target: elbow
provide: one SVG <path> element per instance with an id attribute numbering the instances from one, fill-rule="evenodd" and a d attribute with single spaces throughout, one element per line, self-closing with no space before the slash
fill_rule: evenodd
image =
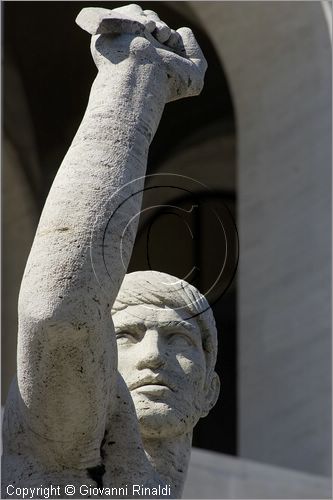
<path id="1" fill-rule="evenodd" d="M 30 298 L 20 296 L 18 306 L 19 331 L 49 332 L 57 336 L 62 332 L 68 336 L 69 332 L 79 332 L 83 333 L 85 324 L 86 324 L 82 315 L 82 307 L 78 307 L 78 304 L 73 304 L 71 300 L 66 300 L 61 296 L 52 299 L 44 297 L 37 297 L 32 294 Z"/>
<path id="2" fill-rule="evenodd" d="M 75 293 L 67 295 L 56 295 L 49 296 L 33 294 L 29 297 L 20 294 L 18 311 L 20 336 L 25 331 L 33 332 L 39 336 L 47 336 L 54 339 L 63 338 L 69 340 L 74 337 L 77 340 L 84 338 L 93 330 L 99 330 L 110 317 L 110 313 L 92 298 L 84 297 Z"/>
<path id="3" fill-rule="evenodd" d="M 18 303 L 18 313 L 19 321 L 23 321 L 35 324 L 47 324 L 58 320 L 58 321 L 65 318 L 67 306 L 61 295 L 57 297 L 53 296 L 35 293 L 34 292 L 28 293 L 21 288 Z"/>

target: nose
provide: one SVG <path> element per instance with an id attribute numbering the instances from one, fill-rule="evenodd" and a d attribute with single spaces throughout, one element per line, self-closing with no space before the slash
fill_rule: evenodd
<path id="1" fill-rule="evenodd" d="M 164 366 L 166 362 L 162 346 L 159 340 L 159 336 L 158 331 L 154 330 L 147 330 L 144 336 L 144 338 L 140 343 L 139 352 L 135 353 L 138 355 L 137 368 L 142 369 L 146 368 L 155 369 L 160 368 Z"/>

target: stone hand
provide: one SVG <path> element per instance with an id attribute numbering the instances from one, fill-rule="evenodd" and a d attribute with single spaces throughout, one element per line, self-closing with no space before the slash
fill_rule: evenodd
<path id="1" fill-rule="evenodd" d="M 151 62 L 164 71 L 168 80 L 166 102 L 190 96 L 198 95 L 202 90 L 207 63 L 201 50 L 190 28 L 181 28 L 176 31 L 170 28 L 160 19 L 156 13 L 150 10 L 144 10 L 136 4 L 126 6 L 110 10 L 102 8 L 90 7 L 82 9 L 76 20 L 77 24 L 92 35 L 92 55 L 99 70 L 109 64 L 116 64 L 126 57 L 136 56 L 142 62 Z"/>

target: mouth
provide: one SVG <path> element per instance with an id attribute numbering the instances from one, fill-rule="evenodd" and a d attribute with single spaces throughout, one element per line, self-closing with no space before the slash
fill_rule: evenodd
<path id="1" fill-rule="evenodd" d="M 129 387 L 130 391 L 137 390 L 148 392 L 155 392 L 169 390 L 169 391 L 173 391 L 173 389 L 162 379 L 158 378 L 146 377 L 134 383 Z"/>
<path id="2" fill-rule="evenodd" d="M 145 384 L 137 387 L 136 389 L 132 390 L 132 392 L 136 392 L 143 395 L 150 397 L 165 397 L 167 394 L 172 392 L 172 391 L 168 386 L 159 384 Z"/>

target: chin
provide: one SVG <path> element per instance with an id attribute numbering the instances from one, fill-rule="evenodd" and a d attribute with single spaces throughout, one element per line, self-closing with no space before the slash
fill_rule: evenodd
<path id="1" fill-rule="evenodd" d="M 193 413 L 193 408 L 190 409 L 182 407 L 181 410 L 172 406 L 168 403 L 164 401 L 153 401 L 147 398 L 139 398 L 133 397 L 141 434 L 143 438 L 158 439 L 177 437 L 185 434 L 192 433 L 193 429 L 200 417 Z"/>

